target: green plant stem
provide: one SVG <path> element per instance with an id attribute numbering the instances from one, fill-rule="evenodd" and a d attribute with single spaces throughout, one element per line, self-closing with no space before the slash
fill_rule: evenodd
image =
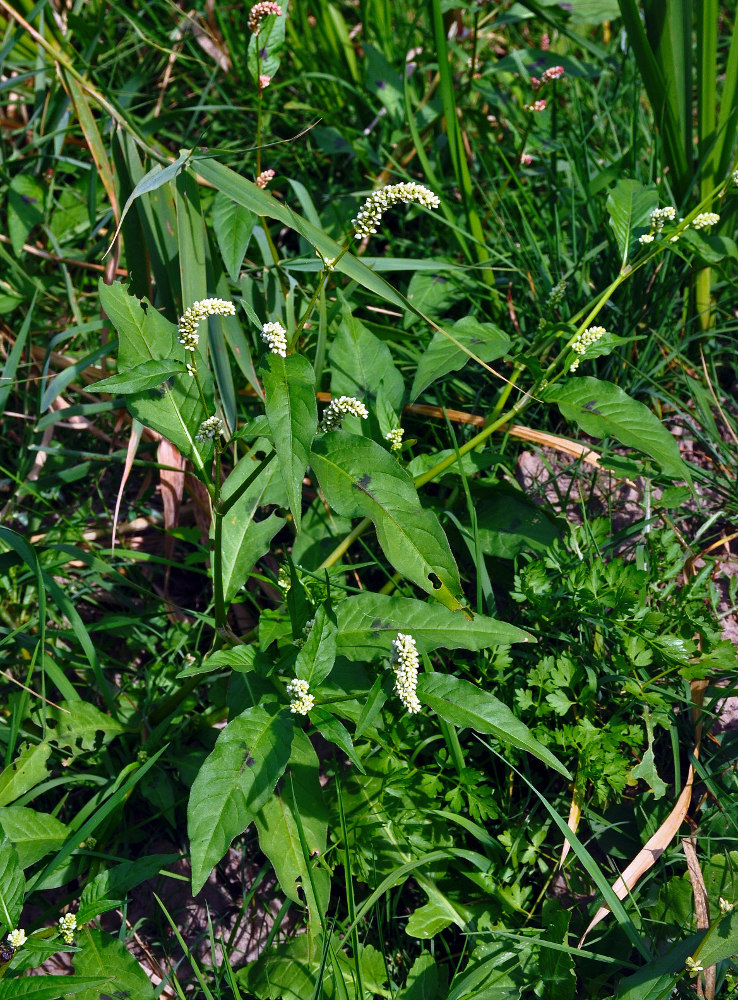
<path id="1" fill-rule="evenodd" d="M 329 277 L 336 265 L 347 252 L 349 248 L 348 241 L 342 245 L 341 251 L 335 259 L 329 263 L 324 260 L 324 268 L 321 274 L 314 293 L 309 303 L 305 312 L 296 329 L 293 343 L 296 342 L 307 321 L 312 313 Z"/>

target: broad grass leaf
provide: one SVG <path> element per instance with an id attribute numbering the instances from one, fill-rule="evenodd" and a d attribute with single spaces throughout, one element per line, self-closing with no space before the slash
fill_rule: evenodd
<path id="1" fill-rule="evenodd" d="M 253 230 L 257 217 L 255 213 L 233 201 L 220 191 L 216 196 L 213 206 L 213 224 L 219 248 L 228 274 L 233 282 L 237 282 L 242 264 Z"/>
<path id="2" fill-rule="evenodd" d="M 315 392 L 315 375 L 312 367 L 305 357 L 295 354 L 284 358 L 271 352 L 265 356 L 263 378 L 265 393 L 265 410 L 289 504 L 298 532 L 300 527 L 302 507 L 302 485 L 308 463 L 311 447 L 317 428 L 317 406 Z"/>
<path id="3" fill-rule="evenodd" d="M 621 256 L 622 266 L 626 264 L 629 256 L 638 245 L 638 237 L 650 230 L 650 216 L 653 210 L 658 207 L 658 195 L 655 189 L 643 187 L 639 182 L 629 179 L 620 179 L 609 195 L 607 201 L 607 208 L 610 218 L 610 223 L 614 233 Z"/>
<path id="4" fill-rule="evenodd" d="M 548 402 L 555 402 L 565 419 L 572 420 L 586 433 L 598 438 L 613 437 L 627 447 L 633 448 L 653 458 L 669 476 L 690 480 L 689 471 L 681 458 L 676 440 L 648 407 L 629 396 L 619 386 L 588 376 L 577 378 L 570 378 L 565 382 L 552 385 L 543 392 L 543 398 Z"/>
<path id="5" fill-rule="evenodd" d="M 57 975 L 46 975 L 42 977 L 25 977 L 18 979 L 5 979 L 0 982 L 0 1000 L 50 1000 L 60 1000 L 64 997 L 94 989 L 93 997 L 97 1000 L 101 995 L 101 989 L 109 984 L 110 976 L 100 977 Z"/>
<path id="6" fill-rule="evenodd" d="M 336 654 L 336 642 L 337 630 L 335 622 L 327 612 L 325 605 L 321 605 L 315 616 L 314 623 L 304 645 L 299 651 L 295 665 L 295 674 L 297 678 L 307 681 L 311 688 L 320 684 L 330 673 L 334 665 Z"/>
<path id="7" fill-rule="evenodd" d="M 461 728 L 470 728 L 479 733 L 493 735 L 503 743 L 508 744 L 531 754 L 569 779 L 569 773 L 556 757 L 534 738 L 526 726 L 513 714 L 509 708 L 490 693 L 466 681 L 447 674 L 433 673 L 419 676 L 417 691 L 419 699 L 445 721 Z"/>
<path id="8" fill-rule="evenodd" d="M 26 884 L 24 875 L 20 865 L 16 848 L 7 834 L 0 828 L 0 937 L 3 930 L 10 931 L 16 928 L 23 905 Z"/>
<path id="9" fill-rule="evenodd" d="M 0 827 L 13 843 L 16 849 L 20 866 L 25 869 L 51 852 L 60 848 L 69 834 L 68 826 L 53 815 L 23 806 L 13 805 L 0 807 Z"/>
<path id="10" fill-rule="evenodd" d="M 320 918 L 327 910 L 330 891 L 330 876 L 325 869 L 312 862 L 311 858 L 324 855 L 327 843 L 328 811 L 323 801 L 318 758 L 308 738 L 301 730 L 295 729 L 287 773 L 278 790 L 263 806 L 255 818 L 260 848 L 271 861 L 283 892 L 293 902 L 300 903 L 307 902 L 311 923 L 316 930 L 320 925 Z M 305 840 L 306 858 L 300 839 L 296 814 L 299 814 Z"/>
<path id="11" fill-rule="evenodd" d="M 0 773 L 0 806 L 6 806 L 46 779 L 48 771 L 46 763 L 51 752 L 51 748 L 47 741 L 33 745 L 25 745 L 15 760 Z"/>
<path id="12" fill-rule="evenodd" d="M 178 854 L 155 854 L 142 857 L 135 861 L 121 863 L 102 872 L 85 885 L 80 899 L 77 915 L 79 925 L 89 922 L 97 916 L 110 910 L 123 905 L 130 890 L 143 882 L 154 878 L 164 866 L 178 860 Z"/>
<path id="13" fill-rule="evenodd" d="M 505 354 L 510 346 L 510 338 L 493 323 L 481 323 L 470 316 L 457 321 L 449 332 L 450 336 L 440 332 L 435 333 L 427 349 L 420 358 L 410 394 L 410 403 L 414 401 L 429 385 L 448 373 L 462 369 L 470 359 L 469 351 L 486 362 L 494 360 Z M 463 351 L 459 344 L 468 350 Z"/>
<path id="14" fill-rule="evenodd" d="M 149 360 L 167 360 L 184 358 L 184 349 L 177 341 L 177 327 L 168 321 L 149 303 L 128 294 L 120 281 L 107 286 L 101 281 L 99 287 L 100 299 L 105 312 L 115 326 L 119 336 L 118 370 L 123 373 Z M 192 460 L 200 474 L 204 475 L 204 464 L 194 437 L 202 421 L 208 416 L 202 403 L 195 379 L 186 374 L 180 374 L 158 389 L 152 389 L 130 395 L 126 401 L 129 412 L 142 423 L 161 434 L 178 447 L 182 455 Z M 208 406 L 213 410 L 213 383 L 203 356 L 198 351 L 200 379 Z M 202 446 L 203 451 L 211 449 L 212 445 Z"/>
<path id="15" fill-rule="evenodd" d="M 190 841 L 193 895 L 200 891 L 215 864 L 225 855 L 233 839 L 244 831 L 272 793 L 287 764 L 293 736 L 293 722 L 288 712 L 271 714 L 263 707 L 253 706 L 231 720 L 219 736 L 213 750 L 203 764 L 191 788 L 188 806 L 188 832 Z"/>
<path id="16" fill-rule="evenodd" d="M 151 981 L 134 956 L 126 947 L 124 942 L 117 937 L 96 929 L 85 926 L 78 935 L 75 942 L 79 948 L 74 957 L 74 968 L 76 973 L 86 976 L 105 976 L 108 980 L 106 992 L 117 997 L 124 997 L 128 1000 L 155 1000 L 156 994 Z M 101 993 L 97 987 L 91 987 L 80 994 L 80 1000 L 100 1000 Z"/>
<path id="17" fill-rule="evenodd" d="M 349 517 L 367 516 L 374 522 L 379 542 L 387 558 L 396 570 L 452 609 L 460 608 L 461 585 L 457 568 L 447 540 L 435 514 L 422 508 L 412 480 L 385 448 L 368 439 L 338 431 L 317 438 L 313 448 L 311 463 L 328 503 L 338 514 Z"/>
<path id="18" fill-rule="evenodd" d="M 336 611 L 338 628 L 337 644 L 339 654 L 357 659 L 369 659 L 381 652 L 388 652 L 399 631 L 409 632 L 427 653 L 438 648 L 478 650 L 494 646 L 505 646 L 515 642 L 533 641 L 531 636 L 518 627 L 477 613 L 470 621 L 461 611 L 452 611 L 440 605 L 410 598 L 368 593 L 348 597 L 337 605 Z"/>
<path id="19" fill-rule="evenodd" d="M 157 387 L 173 375 L 180 374 L 186 371 L 185 362 L 170 359 L 148 361 L 96 383 L 89 387 L 88 391 L 124 394 L 134 393 Z"/>

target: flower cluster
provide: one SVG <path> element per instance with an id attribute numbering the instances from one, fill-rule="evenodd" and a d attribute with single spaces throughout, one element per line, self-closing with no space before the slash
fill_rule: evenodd
<path id="1" fill-rule="evenodd" d="M 315 623 L 315 618 L 313 617 L 307 621 L 302 630 L 302 635 L 293 640 L 293 644 L 298 648 L 302 648 L 305 644 L 309 635 L 309 634 Z"/>
<path id="2" fill-rule="evenodd" d="M 552 311 L 558 308 L 564 297 L 567 286 L 567 281 L 562 278 L 552 287 L 549 293 L 546 305 L 548 309 Z"/>
<path id="3" fill-rule="evenodd" d="M 531 77 L 531 85 L 534 91 L 538 90 L 543 86 L 548 83 L 559 79 L 565 75 L 565 70 L 563 66 L 559 65 L 548 68 L 544 71 L 540 79 L 536 77 Z"/>
<path id="4" fill-rule="evenodd" d="M 524 111 L 535 112 L 543 112 L 546 108 L 546 99 L 539 99 L 529 104 L 524 106 Z"/>
<path id="5" fill-rule="evenodd" d="M 210 315 L 235 315 L 235 307 L 232 302 L 217 298 L 209 298 L 196 302 L 187 309 L 179 321 L 179 341 L 187 351 L 195 352 L 199 338 L 198 327 L 201 320 Z"/>
<path id="6" fill-rule="evenodd" d="M 195 437 L 195 441 L 205 443 L 219 437 L 223 430 L 223 421 L 217 416 L 212 416 L 203 421 Z"/>
<path id="7" fill-rule="evenodd" d="M 439 198 L 428 188 L 415 182 L 404 182 L 387 186 L 373 192 L 365 202 L 357 216 L 352 222 L 357 239 L 362 239 L 376 232 L 382 216 L 386 210 L 399 203 L 407 203 L 416 202 L 428 208 L 437 208 L 440 203 Z"/>
<path id="8" fill-rule="evenodd" d="M 718 223 L 720 218 L 719 214 L 712 212 L 704 212 L 699 214 L 692 220 L 691 224 L 693 228 L 698 230 Z"/>
<path id="9" fill-rule="evenodd" d="M 421 705 L 416 693 L 419 663 L 418 653 L 415 641 L 411 635 L 398 633 L 397 638 L 393 640 L 390 664 L 396 675 L 395 691 L 410 715 L 421 711 Z"/>
<path id="10" fill-rule="evenodd" d="M 581 356 L 585 354 L 587 349 L 607 333 L 606 328 L 599 326 L 594 326 L 586 329 L 576 337 L 574 341 L 570 344 L 571 349 Z M 569 371 L 572 372 L 579 368 L 580 358 L 576 358 L 570 366 Z"/>
<path id="11" fill-rule="evenodd" d="M 261 28 L 261 23 L 265 17 L 272 15 L 281 16 L 283 12 L 281 6 L 277 3 L 270 0 L 261 0 L 251 8 L 248 21 L 248 28 L 253 34 L 258 35 Z"/>
<path id="12" fill-rule="evenodd" d="M 369 416 L 367 408 L 361 401 L 353 397 L 343 396 L 336 399 L 332 399 L 324 411 L 320 427 L 321 433 L 340 428 L 345 416 L 352 415 L 365 419 Z"/>
<path id="13" fill-rule="evenodd" d="M 395 428 L 385 433 L 385 440 L 390 443 L 392 451 L 399 451 L 402 446 L 402 439 L 405 431 L 401 428 Z"/>
<path id="14" fill-rule="evenodd" d="M 286 329 L 277 321 L 264 323 L 262 327 L 261 336 L 262 340 L 266 343 L 271 352 L 282 357 L 286 357 L 287 350 Z"/>
<path id="15" fill-rule="evenodd" d="M 270 181 L 272 180 L 275 175 L 275 171 L 272 169 L 266 169 L 259 174 L 255 181 L 256 186 L 261 189 L 265 189 Z"/>
<path id="16" fill-rule="evenodd" d="M 266 74 L 260 74 L 258 81 L 258 87 L 260 91 L 266 89 L 270 85 L 271 81 L 271 76 Z"/>
<path id="17" fill-rule="evenodd" d="M 734 904 L 722 897 L 719 897 L 719 906 L 721 914 L 725 914 L 732 911 L 734 908 Z"/>
<path id="18" fill-rule="evenodd" d="M 22 928 L 18 928 L 10 931 L 8 935 L 7 941 L 12 948 L 16 950 L 23 946 L 27 939 L 25 932 Z"/>
<path id="19" fill-rule="evenodd" d="M 670 206 L 665 206 L 667 207 L 654 209 L 650 216 L 651 226 L 654 231 L 661 232 L 666 222 L 673 222 L 676 217 L 676 211 L 674 207 Z"/>
<path id="20" fill-rule="evenodd" d="M 737 169 L 735 170 L 734 170 L 731 176 L 732 181 L 734 184 L 738 185 L 738 169 Z"/>
<path id="21" fill-rule="evenodd" d="M 307 715 L 314 706 L 315 702 L 313 695 L 309 694 L 309 685 L 307 681 L 295 678 L 287 684 L 287 692 L 292 698 L 290 705 L 290 711 L 295 714 Z"/>
<path id="22" fill-rule="evenodd" d="M 72 913 L 67 913 L 59 919 L 58 924 L 60 932 L 66 943 L 71 945 L 73 943 L 74 933 L 77 927 L 77 922 L 76 915 Z"/>

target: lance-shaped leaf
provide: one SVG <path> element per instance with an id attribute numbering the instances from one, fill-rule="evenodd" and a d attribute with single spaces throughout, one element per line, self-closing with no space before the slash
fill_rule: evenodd
<path id="1" fill-rule="evenodd" d="M 510 338 L 493 323 L 481 323 L 470 316 L 457 321 L 451 329 L 450 335 L 442 332 L 435 333 L 427 349 L 421 357 L 419 361 L 410 396 L 411 403 L 432 383 L 445 374 L 462 369 L 473 354 L 485 362 L 493 361 L 506 353 L 510 345 Z"/>
<path id="2" fill-rule="evenodd" d="M 610 222 L 620 251 L 622 267 L 626 264 L 629 256 L 638 245 L 638 237 L 650 231 L 650 216 L 654 209 L 658 207 L 658 195 L 655 190 L 644 188 L 638 181 L 627 179 L 620 179 L 607 198 L 607 207 L 610 217 Z"/>
<path id="3" fill-rule="evenodd" d="M 334 665 L 336 654 L 336 637 L 337 631 L 335 621 L 330 618 L 324 604 L 317 611 L 310 633 L 304 645 L 298 654 L 295 666 L 295 673 L 297 678 L 307 681 L 310 686 L 314 687 L 321 683 L 330 673 Z"/>
<path id="4" fill-rule="evenodd" d="M 414 582 L 452 610 L 460 608 L 461 588 L 458 571 L 448 541 L 434 513 L 423 509 L 412 481 L 393 456 L 373 440 L 338 431 L 327 434 L 316 441 L 311 458 L 311 463 L 329 505 L 340 515 L 351 517 L 367 516 L 374 522 L 379 542 L 387 558 L 397 571 Z"/>
<path id="5" fill-rule="evenodd" d="M 213 223 L 218 244 L 228 274 L 232 281 L 237 282 L 243 260 L 251 238 L 257 216 L 250 210 L 237 204 L 221 192 L 218 192 L 213 205 Z"/>
<path id="6" fill-rule="evenodd" d="M 99 292 L 103 309 L 115 326 L 119 336 L 118 370 L 122 374 L 150 360 L 167 360 L 184 356 L 183 347 L 177 343 L 177 327 L 168 321 L 149 303 L 128 294 L 120 281 L 108 286 L 100 281 Z M 191 459 L 200 472 L 204 472 L 204 464 L 194 437 L 202 421 L 208 416 L 202 403 L 196 380 L 186 374 L 179 374 L 157 388 L 131 394 L 126 401 L 129 412 L 142 423 L 161 434 L 174 444 L 184 456 Z M 213 390 L 212 379 L 202 356 L 198 351 L 200 380 L 211 414 L 213 410 Z M 203 452 L 213 447 L 209 445 L 200 447 Z"/>
<path id="7" fill-rule="evenodd" d="M 89 387 L 88 391 L 127 394 L 139 392 L 157 387 L 174 375 L 184 373 L 186 369 L 184 362 L 170 359 L 150 360 L 98 382 Z"/>
<path id="8" fill-rule="evenodd" d="M 388 652 L 399 631 L 411 634 L 427 653 L 439 648 L 476 650 L 519 642 L 534 641 L 529 634 L 510 624 L 476 613 L 470 621 L 461 611 L 454 612 L 441 605 L 414 599 L 366 592 L 349 598 L 339 603 L 336 610 L 338 629 L 338 653 L 357 659 L 369 659 L 381 652 Z"/>
<path id="9" fill-rule="evenodd" d="M 443 720 L 460 728 L 470 728 L 479 733 L 492 735 L 503 742 L 530 753 L 568 778 L 570 774 L 551 752 L 534 738 L 527 727 L 511 711 L 508 707 L 487 691 L 477 687 L 469 682 L 450 675 L 433 673 L 421 675 L 418 680 L 417 693 L 421 702 L 429 707 Z"/>
<path id="10" fill-rule="evenodd" d="M 629 396 L 617 385 L 591 377 L 582 377 L 555 384 L 545 390 L 542 397 L 547 401 L 555 402 L 564 417 L 577 423 L 584 432 L 598 438 L 613 437 L 625 445 L 648 455 L 659 463 L 665 473 L 678 478 L 690 479 L 689 471 L 681 459 L 677 443 L 668 430 L 648 407 Z"/>
<path id="11" fill-rule="evenodd" d="M 21 869 L 16 849 L 8 836 L 0 829 L 0 934 L 4 931 L 11 931 L 16 928 L 23 904 L 25 888 L 25 878 Z"/>
<path id="12" fill-rule="evenodd" d="M 271 353 L 265 356 L 264 368 L 265 410 L 289 504 L 298 530 L 301 522 L 302 484 L 308 464 L 310 449 L 317 427 L 317 406 L 315 392 L 315 376 L 311 364 L 301 355 L 290 355 L 284 358 Z"/>
<path id="13" fill-rule="evenodd" d="M 213 750 L 203 764 L 192 786 L 188 806 L 188 831 L 191 847 L 191 862 L 193 895 L 200 891 L 214 866 L 226 853 L 233 839 L 244 831 L 270 796 L 289 759 L 293 733 L 293 723 L 289 713 L 271 714 L 262 706 L 253 706 L 234 718 L 220 734 Z"/>

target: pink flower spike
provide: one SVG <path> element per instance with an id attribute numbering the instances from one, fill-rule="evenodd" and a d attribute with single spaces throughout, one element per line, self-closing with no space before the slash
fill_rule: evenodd
<path id="1" fill-rule="evenodd" d="M 275 176 L 275 171 L 272 169 L 268 169 L 261 172 L 255 181 L 257 187 L 261 189 L 265 189 L 270 180 Z"/>
<path id="2" fill-rule="evenodd" d="M 541 80 L 535 77 L 531 77 L 531 86 L 534 91 L 536 91 L 540 88 L 541 84 Z"/>
<path id="3" fill-rule="evenodd" d="M 249 15 L 248 24 L 249 29 L 253 34 L 258 35 L 264 18 L 270 15 L 282 16 L 283 11 L 279 4 L 270 0 L 261 0 L 252 7 Z"/>
<path id="4" fill-rule="evenodd" d="M 544 33 L 541 38 L 540 45 L 541 50 L 545 51 L 549 49 L 550 45 L 550 38 L 548 34 Z"/>
<path id="5" fill-rule="evenodd" d="M 529 166 L 532 162 L 532 157 L 529 153 L 524 153 L 521 157 L 520 163 L 525 166 Z"/>
<path id="6" fill-rule="evenodd" d="M 537 100 L 529 105 L 524 105 L 524 110 L 534 112 L 541 112 L 545 110 L 546 106 L 546 100 L 544 99 Z"/>
<path id="7" fill-rule="evenodd" d="M 548 69 L 543 73 L 542 78 L 543 82 L 548 82 L 559 79 L 564 76 L 565 70 L 563 66 L 557 65 Z"/>
<path id="8" fill-rule="evenodd" d="M 269 86 L 271 80 L 271 76 L 265 74 L 259 75 L 259 90 L 262 90 Z"/>

